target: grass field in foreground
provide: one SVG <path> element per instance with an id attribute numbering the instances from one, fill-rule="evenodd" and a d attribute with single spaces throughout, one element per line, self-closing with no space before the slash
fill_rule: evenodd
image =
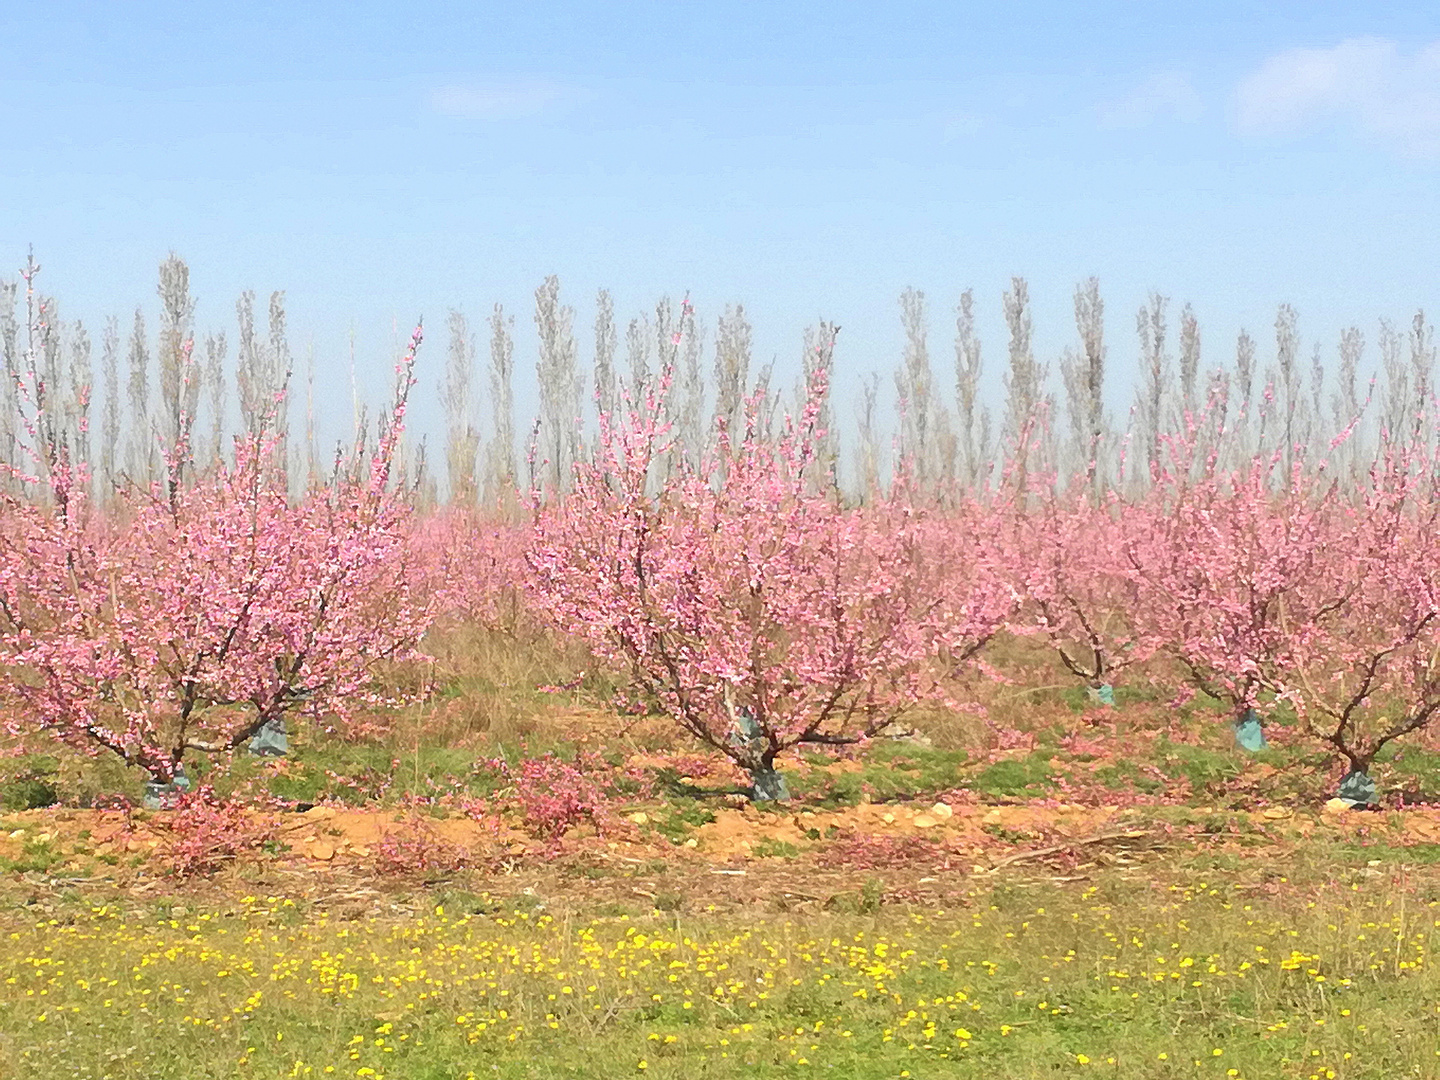
<path id="1" fill-rule="evenodd" d="M 707 912 L 593 919 L 545 910 L 465 913 L 441 908 L 416 919 L 347 921 L 282 900 L 247 897 L 176 917 L 79 904 L 39 921 L 6 914 L 0 1016 L 0 1075 L 26 1078 L 381 1077 L 428 1080 L 494 1077 L 1032 1077 L 1379 1078 L 1440 1076 L 1440 976 L 1430 962 L 1440 928 L 1440 908 L 1427 888 L 1279 883 L 1272 892 L 1208 882 L 1164 885 L 1114 878 L 1087 885 L 977 888 L 965 903 L 943 911 L 884 906 L 870 913 L 805 917 Z"/>

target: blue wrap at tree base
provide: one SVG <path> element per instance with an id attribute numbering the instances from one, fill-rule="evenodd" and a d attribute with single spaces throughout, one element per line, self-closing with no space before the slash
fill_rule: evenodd
<path id="1" fill-rule="evenodd" d="M 1337 792 L 1337 797 L 1348 804 L 1353 809 L 1362 809 L 1377 804 L 1377 788 L 1374 780 L 1365 772 L 1351 769 L 1342 779 Z"/>
<path id="2" fill-rule="evenodd" d="M 1087 698 L 1092 703 L 1110 707 L 1115 706 L 1115 699 L 1113 687 L 1108 683 L 1103 683 L 1096 686 L 1087 686 Z"/>
<path id="3" fill-rule="evenodd" d="M 191 784 L 182 766 L 177 766 L 171 781 L 167 783 L 151 780 L 146 783 L 142 800 L 142 807 L 147 810 L 174 809 L 181 794 L 190 790 Z"/>
<path id="4" fill-rule="evenodd" d="M 279 757 L 288 755 L 288 739 L 285 721 L 283 717 L 268 722 L 259 729 L 249 742 L 249 750 L 252 755 L 266 757 Z"/>
<path id="5" fill-rule="evenodd" d="M 1247 709 L 1235 723 L 1235 738 L 1238 745 L 1247 751 L 1256 752 L 1266 748 L 1268 744 L 1265 738 L 1258 715 L 1254 709 Z"/>

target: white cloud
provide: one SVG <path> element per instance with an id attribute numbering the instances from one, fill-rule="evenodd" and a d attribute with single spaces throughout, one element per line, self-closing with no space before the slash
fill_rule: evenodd
<path id="1" fill-rule="evenodd" d="M 1142 128 L 1161 121 L 1177 120 L 1192 123 L 1203 114 L 1203 102 L 1186 74 L 1175 71 L 1155 73 L 1124 97 L 1098 107 L 1097 112 L 1100 125 L 1107 128 Z"/>
<path id="2" fill-rule="evenodd" d="M 1394 41 L 1372 38 L 1352 39 L 1330 48 L 1296 48 L 1272 56 L 1238 85 L 1235 98 L 1237 127 L 1244 133 L 1254 135 L 1292 134 L 1318 128 L 1346 129 L 1381 142 L 1408 156 L 1440 157 L 1440 40 L 1414 52 L 1404 52 Z"/>
<path id="3" fill-rule="evenodd" d="M 487 79 L 447 85 L 435 89 L 430 96 L 430 107 L 443 115 L 472 120 L 505 120 L 533 116 L 571 97 L 566 87 L 545 80 L 509 80 Z"/>

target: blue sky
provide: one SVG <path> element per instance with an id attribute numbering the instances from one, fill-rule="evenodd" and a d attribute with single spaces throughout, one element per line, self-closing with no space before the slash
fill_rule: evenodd
<path id="1" fill-rule="evenodd" d="M 1073 337 L 1069 296 L 1077 280 L 1096 273 L 1107 296 L 1115 404 L 1125 403 L 1136 350 L 1132 315 L 1151 288 L 1197 307 L 1209 362 L 1226 357 L 1242 324 L 1266 344 L 1276 303 L 1295 303 L 1304 335 L 1331 348 L 1339 329 L 1440 305 L 1440 11 L 1433 4 L 1239 3 L 542 4 L 196 3 L 7 5 L 0 17 L 0 267 L 16 267 L 33 242 L 65 315 L 91 321 L 153 303 L 155 265 L 172 248 L 190 261 L 201 327 L 230 325 L 240 289 L 286 289 L 296 353 L 313 343 L 323 384 L 348 380 L 348 333 L 379 388 L 393 343 L 421 313 L 432 327 L 420 421 L 431 424 L 446 308 L 459 307 L 478 321 L 497 299 L 517 313 L 519 367 L 532 371 L 531 291 L 546 273 L 559 273 L 587 357 L 594 290 L 609 286 L 624 318 L 689 289 L 703 318 L 742 300 L 755 321 L 757 358 L 794 371 L 804 325 L 822 317 L 841 323 L 838 385 L 847 395 L 871 369 L 888 378 L 901 353 L 897 294 L 911 284 L 932 298 L 932 354 L 944 377 L 958 292 L 976 288 L 990 376 L 998 382 L 1004 345 L 999 298 L 1012 273 L 1030 278 L 1039 352 L 1053 361 Z"/>

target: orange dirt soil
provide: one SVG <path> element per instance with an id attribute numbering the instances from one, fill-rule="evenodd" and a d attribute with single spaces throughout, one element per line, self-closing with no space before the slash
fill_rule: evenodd
<path id="1" fill-rule="evenodd" d="M 973 852 L 978 863 L 1043 845 L 1062 845 L 1107 833 L 1134 820 L 1134 814 L 1115 806 L 930 804 L 867 804 L 836 810 L 761 811 L 751 806 L 715 808 L 715 820 L 694 829 L 691 840 L 679 845 L 643 828 L 651 818 L 643 806 L 631 811 L 617 829 L 602 838 L 586 825 L 570 830 L 560 848 L 568 856 L 607 852 L 639 858 L 664 857 L 727 865 L 756 858 L 752 852 L 766 841 L 820 851 L 830 839 L 925 837 L 949 852 Z M 436 841 L 476 854 L 520 853 L 536 843 L 514 824 L 456 816 L 438 818 L 392 809 L 364 809 L 318 806 L 299 813 L 253 813 L 257 824 L 268 827 L 281 861 L 365 863 L 385 838 L 400 840 L 420 832 Z M 170 844 L 172 812 L 130 813 L 120 810 L 51 809 L 8 813 L 9 832 L 0 833 L 0 856 L 18 860 L 28 842 L 82 843 L 95 857 L 153 853 Z M 1308 835 L 1319 827 L 1347 834 L 1398 822 L 1399 832 L 1390 839 L 1401 844 L 1440 844 L 1440 806 L 1423 806 L 1382 815 L 1323 808 L 1317 813 L 1273 807 L 1247 815 L 1259 827 Z"/>

